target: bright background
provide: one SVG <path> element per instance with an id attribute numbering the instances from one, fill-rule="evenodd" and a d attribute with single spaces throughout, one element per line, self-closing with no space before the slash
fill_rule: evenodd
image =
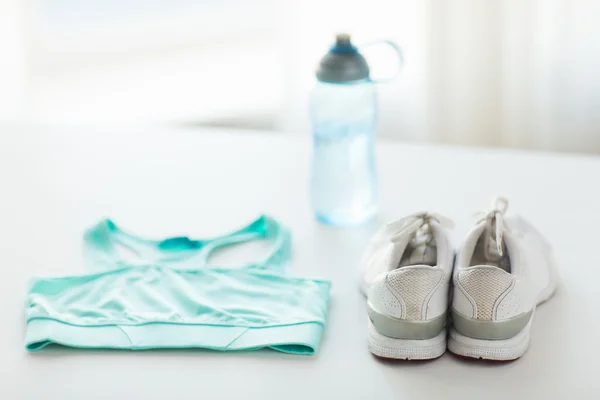
<path id="1" fill-rule="evenodd" d="M 0 121 L 87 126 L 142 124 L 192 126 L 212 125 L 276 131 L 285 134 L 308 135 L 307 96 L 314 82 L 314 72 L 318 59 L 327 50 L 335 33 L 347 30 L 358 44 L 381 38 L 392 38 L 403 47 L 406 62 L 399 79 L 380 87 L 381 122 L 379 135 L 384 139 L 600 153 L 600 1 L 588 0 L 398 0 L 394 1 L 308 0 L 0 0 Z M 385 71 L 391 55 L 375 53 L 370 57 L 374 70 Z"/>

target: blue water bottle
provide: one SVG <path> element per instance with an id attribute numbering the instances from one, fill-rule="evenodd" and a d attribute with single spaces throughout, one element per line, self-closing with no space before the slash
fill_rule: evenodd
<path id="1" fill-rule="evenodd" d="M 313 90 L 310 102 L 310 112 L 314 142 L 311 179 L 311 200 L 314 211 L 318 220 L 328 224 L 342 226 L 359 224 L 366 221 L 376 214 L 378 206 L 378 184 L 374 152 L 374 142 L 377 120 L 377 97 L 375 81 L 370 78 L 369 67 L 365 59 L 351 42 L 349 34 L 338 34 L 334 45 L 321 60 L 316 74 L 318 81 Z M 391 41 L 379 41 L 391 46 L 402 60 L 400 49 Z"/>

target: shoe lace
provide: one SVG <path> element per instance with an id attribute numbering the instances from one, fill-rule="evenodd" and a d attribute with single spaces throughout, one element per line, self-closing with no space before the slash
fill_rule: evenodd
<path id="1" fill-rule="evenodd" d="M 387 228 L 396 232 L 391 236 L 390 241 L 395 242 L 399 241 L 416 231 L 415 240 L 418 236 L 420 242 L 428 243 L 432 238 L 430 222 L 435 221 L 441 226 L 447 229 L 454 229 L 454 222 L 450 219 L 438 213 L 419 212 L 407 216 L 392 222 L 387 225 Z"/>
<path id="2" fill-rule="evenodd" d="M 496 197 L 491 204 L 491 209 L 487 212 L 479 212 L 475 214 L 478 223 L 486 222 L 489 227 L 488 231 L 489 233 L 484 236 L 484 248 L 487 257 L 491 258 L 493 257 L 492 250 L 495 246 L 495 250 L 500 257 L 504 256 L 503 234 L 505 230 L 504 216 L 508 208 L 508 200 L 503 197 Z"/>

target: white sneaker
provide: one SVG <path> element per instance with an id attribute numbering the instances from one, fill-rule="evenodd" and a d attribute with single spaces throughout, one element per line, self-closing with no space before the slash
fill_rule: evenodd
<path id="1" fill-rule="evenodd" d="M 550 246 L 538 231 L 520 217 L 504 217 L 508 204 L 507 200 L 499 198 L 494 201 L 491 212 L 482 215 L 479 221 L 467 236 L 462 248 L 457 255 L 453 278 L 454 287 L 451 311 L 453 319 L 448 346 L 450 351 L 461 356 L 494 360 L 514 360 L 524 355 L 529 343 L 531 326 L 536 306 L 551 297 L 556 287 L 556 280 Z"/>
<path id="2" fill-rule="evenodd" d="M 438 214 L 418 213 L 407 217 L 383 227 L 374 237 L 366 250 L 361 262 L 362 274 L 361 288 L 367 296 L 367 305 L 369 317 L 369 348 L 374 355 L 385 358 L 418 360 L 437 358 L 446 351 L 446 325 L 448 305 L 448 291 L 453 261 L 453 251 L 445 227 L 452 228 L 452 222 Z"/>

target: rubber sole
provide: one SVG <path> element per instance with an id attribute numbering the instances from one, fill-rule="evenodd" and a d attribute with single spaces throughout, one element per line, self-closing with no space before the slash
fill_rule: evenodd
<path id="1" fill-rule="evenodd" d="M 511 338 L 499 340 L 492 340 L 476 339 L 458 333 L 452 326 L 449 331 L 448 350 L 456 355 L 469 358 L 498 361 L 512 361 L 517 359 L 524 355 L 528 348 L 530 341 L 530 334 L 531 328 L 535 315 L 535 307 L 530 319 L 526 326 L 518 333 Z M 556 281 L 554 273 L 551 284 L 539 295 L 536 306 L 546 301 L 554 294 L 556 287 Z M 555 269 L 550 272 L 555 272 Z"/>
<path id="2" fill-rule="evenodd" d="M 398 360 L 426 360 L 438 358 L 446 351 L 446 330 L 444 329 L 436 336 L 430 339 L 398 339 L 385 336 L 377 332 L 370 319 L 368 325 L 368 335 L 369 349 L 371 353 L 380 358 Z"/>
<path id="3" fill-rule="evenodd" d="M 527 350 L 530 340 L 530 330 L 533 319 L 533 316 L 527 326 L 515 336 L 509 339 L 497 340 L 487 340 L 470 338 L 459 333 L 453 328 L 450 329 L 450 336 L 448 342 L 448 350 L 457 355 L 470 358 L 503 361 L 512 361 L 522 356 Z"/>

